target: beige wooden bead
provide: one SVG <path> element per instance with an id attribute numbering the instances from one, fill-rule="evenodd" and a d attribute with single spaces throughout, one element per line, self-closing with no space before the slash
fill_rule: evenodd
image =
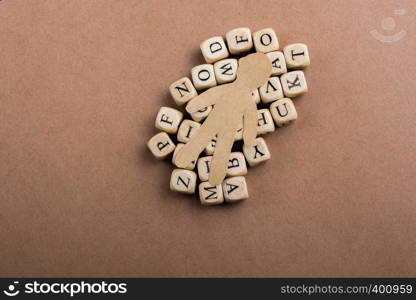
<path id="1" fill-rule="evenodd" d="M 183 113 L 178 110 L 168 107 L 161 107 L 157 115 L 155 122 L 155 127 L 160 130 L 164 131 L 170 134 L 174 134 L 178 131 L 178 127 L 183 117 Z"/>
<path id="2" fill-rule="evenodd" d="M 287 65 L 288 68 L 302 68 L 306 67 L 310 65 L 310 60 L 307 45 L 300 43 L 296 43 L 298 44 L 291 44 L 284 47 L 283 51 Z"/>
<path id="3" fill-rule="evenodd" d="M 164 132 L 160 132 L 152 137 L 148 142 L 147 145 L 149 149 L 155 157 L 156 158 L 160 160 L 164 159 L 171 153 L 175 150 L 175 145 L 170 138 L 168 134 Z"/>
<path id="4" fill-rule="evenodd" d="M 266 83 L 259 88 L 260 97 L 263 103 L 269 103 L 282 98 L 284 97 L 283 91 L 279 77 L 270 77 Z"/>
<path id="5" fill-rule="evenodd" d="M 256 51 L 259 52 L 265 53 L 275 51 L 279 49 L 279 44 L 275 31 L 271 28 L 266 28 L 253 33 L 253 40 Z"/>
<path id="6" fill-rule="evenodd" d="M 308 90 L 307 84 L 303 71 L 292 71 L 287 73 L 286 73 L 281 76 L 281 81 L 283 90 L 286 97 L 294 97 L 307 92 Z"/>
<path id="7" fill-rule="evenodd" d="M 201 124 L 197 122 L 190 120 L 186 119 L 184 120 L 183 120 L 179 127 L 177 135 L 177 140 L 184 143 L 188 142 L 191 138 L 191 137 L 195 135 L 199 128 L 200 128 Z"/>
<path id="8" fill-rule="evenodd" d="M 216 86 L 217 84 L 215 76 L 214 68 L 212 64 L 203 64 L 201 65 L 196 66 L 191 70 L 192 80 L 194 84 L 194 85 L 197 90 L 202 90 L 210 88 Z"/>
<path id="9" fill-rule="evenodd" d="M 297 112 L 293 103 L 291 99 L 287 98 L 284 98 L 274 102 L 270 105 L 271 116 L 272 115 L 274 121 L 278 127 L 281 127 L 297 119 Z"/>
<path id="10" fill-rule="evenodd" d="M 223 38 L 219 36 L 218 36 L 205 40 L 205 41 L 201 43 L 200 47 L 205 60 L 208 63 L 213 63 L 224 58 L 228 57 L 229 54 Z"/>
<path id="11" fill-rule="evenodd" d="M 180 106 L 186 103 L 196 96 L 197 96 L 197 92 L 191 81 L 188 77 L 184 77 L 176 81 L 170 85 L 169 89 L 170 93 L 176 104 Z"/>
<path id="12" fill-rule="evenodd" d="M 258 165 L 258 164 L 271 158 L 271 156 L 266 143 L 264 139 L 260 137 L 258 137 L 257 139 L 256 137 L 256 142 L 253 146 L 249 147 L 245 145 L 243 147 L 244 156 L 245 156 L 248 163 L 251 167 Z"/>
<path id="13" fill-rule="evenodd" d="M 190 114 L 192 119 L 197 122 L 200 122 L 206 118 L 212 110 L 213 108 L 213 106 L 209 106 L 205 108 L 197 111 L 198 112 L 192 113 Z"/>
<path id="14" fill-rule="evenodd" d="M 208 155 L 213 155 L 213 152 L 214 154 L 217 139 L 217 135 L 215 135 L 210 141 L 206 148 L 205 149 L 205 153 Z"/>
<path id="15" fill-rule="evenodd" d="M 198 174 L 200 181 L 207 181 L 209 178 L 209 174 L 211 166 L 212 158 L 212 156 L 206 156 L 199 158 L 197 162 L 197 168 Z"/>
<path id="16" fill-rule="evenodd" d="M 270 112 L 268 108 L 264 109 L 261 109 L 257 110 L 258 117 L 257 132 L 258 135 L 262 135 L 270 132 L 274 132 L 275 130 L 275 126 Z"/>
<path id="17" fill-rule="evenodd" d="M 256 104 L 260 103 L 260 97 L 259 90 L 257 89 L 253 91 L 252 91 L 251 95 L 253 100 Z"/>
<path id="18" fill-rule="evenodd" d="M 237 75 L 238 63 L 237 59 L 231 58 L 227 59 L 225 59 L 215 62 L 214 67 L 214 69 L 216 80 L 218 84 L 222 84 L 231 82 L 235 80 Z"/>
<path id="19" fill-rule="evenodd" d="M 252 49 L 253 45 L 252 37 L 251 32 L 249 28 L 237 28 L 232 30 L 231 30 L 226 33 L 226 39 L 229 51 L 231 54 L 235 55 L 250 51 Z"/>
<path id="20" fill-rule="evenodd" d="M 174 169 L 172 172 L 170 182 L 170 190 L 178 192 L 188 194 L 193 194 L 195 193 L 196 183 L 196 177 L 197 179 L 196 173 L 190 170 L 182 169 Z"/>
<path id="21" fill-rule="evenodd" d="M 223 185 L 223 189 L 224 197 L 226 202 L 236 202 L 245 199 L 249 198 L 247 186 L 244 176 L 238 176 L 236 177 L 231 177 L 224 180 Z"/>
<path id="22" fill-rule="evenodd" d="M 230 155 L 227 166 L 227 169 L 226 176 L 231 176 L 229 177 L 235 176 L 239 176 L 246 175 L 247 173 L 247 168 L 245 158 L 242 152 L 232 152 Z"/>
<path id="23" fill-rule="evenodd" d="M 280 51 L 274 51 L 266 54 L 270 60 L 272 64 L 272 75 L 280 75 L 287 72 L 286 61 L 285 63 L 285 58 L 284 54 Z"/>
<path id="24" fill-rule="evenodd" d="M 181 148 L 186 144 L 183 143 L 178 143 L 173 153 L 172 160 L 173 166 L 174 164 L 177 168 L 178 167 L 176 163 L 176 158 L 177 154 Z M 196 164 L 196 160 L 192 161 L 185 169 L 192 170 L 195 168 Z"/>
<path id="25" fill-rule="evenodd" d="M 199 186 L 199 193 L 200 201 L 202 205 L 215 205 L 220 204 L 224 202 L 224 198 L 223 194 L 222 185 L 212 185 L 208 182 L 201 182 Z"/>

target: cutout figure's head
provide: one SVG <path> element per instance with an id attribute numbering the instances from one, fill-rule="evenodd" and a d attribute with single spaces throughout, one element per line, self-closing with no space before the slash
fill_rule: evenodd
<path id="1" fill-rule="evenodd" d="M 272 70 L 271 62 L 265 54 L 261 53 L 254 53 L 244 57 L 239 60 L 239 66 L 237 72 L 237 81 L 241 82 L 252 90 L 256 89 L 267 82 Z"/>

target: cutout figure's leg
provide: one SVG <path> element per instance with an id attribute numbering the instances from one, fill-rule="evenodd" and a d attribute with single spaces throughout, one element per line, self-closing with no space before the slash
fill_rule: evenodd
<path id="1" fill-rule="evenodd" d="M 209 183 L 213 185 L 221 184 L 225 177 L 227 169 L 228 163 L 229 158 L 234 140 L 236 129 L 233 127 L 228 129 L 226 132 L 219 132 L 217 140 L 213 158 L 212 165 L 209 177 Z"/>
<path id="2" fill-rule="evenodd" d="M 217 132 L 217 128 L 216 124 L 217 122 L 212 118 L 208 117 L 208 119 L 204 123 L 199 129 L 197 133 L 191 138 L 189 142 L 184 145 L 179 151 L 176 157 L 176 163 L 178 167 L 183 168 L 189 165 L 192 161 L 196 159 L 197 157 L 208 144 L 209 142 Z"/>

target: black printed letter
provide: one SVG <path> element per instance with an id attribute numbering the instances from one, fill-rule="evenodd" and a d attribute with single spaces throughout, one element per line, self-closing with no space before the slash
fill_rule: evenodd
<path id="1" fill-rule="evenodd" d="M 292 82 L 287 79 L 286 78 L 287 85 L 288 83 L 288 88 L 291 89 L 294 87 L 301 87 L 301 83 L 300 82 L 299 77 L 297 74 L 296 77 L 294 81 Z"/>

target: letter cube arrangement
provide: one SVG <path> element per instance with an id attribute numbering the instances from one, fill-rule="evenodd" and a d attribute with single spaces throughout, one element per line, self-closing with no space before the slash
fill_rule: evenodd
<path id="1" fill-rule="evenodd" d="M 172 155 L 171 161 L 175 168 L 171 173 L 170 187 L 172 191 L 188 194 L 198 193 L 201 205 L 215 205 L 227 202 L 238 202 L 249 197 L 247 184 L 244 176 L 248 173 L 247 165 L 253 167 L 271 158 L 271 154 L 264 138 L 264 134 L 269 134 L 297 119 L 297 112 L 292 99 L 308 91 L 305 75 L 302 69 L 310 65 L 310 58 L 308 49 L 305 44 L 298 43 L 288 45 L 279 50 L 279 40 L 273 28 L 266 28 L 252 33 L 249 28 L 236 28 L 228 32 L 224 36 L 215 36 L 204 41 L 199 45 L 205 61 L 193 68 L 188 76 L 184 76 L 170 85 L 169 90 L 172 98 L 177 107 L 161 107 L 156 117 L 155 126 L 159 132 L 150 139 L 147 146 L 156 159 L 163 160 Z M 235 136 L 235 145 L 228 161 L 226 177 L 222 184 L 214 186 L 209 183 L 209 174 L 216 143 L 216 135 L 211 140 L 200 156 L 184 169 L 177 168 L 175 159 L 178 152 L 197 132 L 201 125 L 211 112 L 214 107 L 210 106 L 190 115 L 179 107 L 184 106 L 201 92 L 218 85 L 230 83 L 237 79 L 238 59 L 253 52 L 265 53 L 270 60 L 272 67 L 272 73 L 267 83 L 252 92 L 251 96 L 257 106 L 258 120 L 256 143 L 249 148 L 243 144 L 243 128 L 239 128 Z"/>

